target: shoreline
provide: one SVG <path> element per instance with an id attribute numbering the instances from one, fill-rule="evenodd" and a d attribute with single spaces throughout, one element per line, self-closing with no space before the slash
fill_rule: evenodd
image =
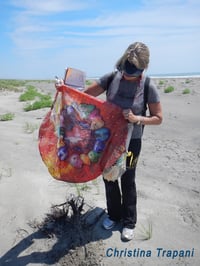
<path id="1" fill-rule="evenodd" d="M 158 78 L 163 79 L 170 79 L 177 78 L 175 79 L 184 78 L 200 78 L 200 73 L 177 73 L 171 74 L 173 73 L 161 74 L 154 74 L 146 72 L 145 74 L 150 77 L 153 78 L 160 79 Z M 94 79 L 95 80 L 99 78 L 101 76 L 97 76 L 93 77 L 88 77 L 85 79 L 89 80 L 91 79 L 92 80 Z M 112 72 L 111 70 L 110 72 Z"/>
<path id="2" fill-rule="evenodd" d="M 189 78 L 194 79 L 192 78 L 196 79 L 194 78 L 200 78 L 200 75 L 189 75 L 175 76 L 171 76 L 165 75 L 167 76 L 162 75 L 164 76 L 154 75 L 148 75 L 152 78 L 161 79 L 178 79 Z"/>
<path id="3" fill-rule="evenodd" d="M 185 78 L 200 78 L 200 73 L 178 73 L 156 74 L 148 73 L 148 72 L 145 74 L 152 78 L 161 79 L 171 79 L 176 78 L 174 79 Z M 54 78 L 39 79 L 33 78 L 35 79 L 30 78 L 26 79 L 27 78 L 6 78 L 0 77 L 0 80 L 17 80 L 22 81 L 24 80 L 28 82 L 29 81 L 38 81 L 42 82 L 49 81 L 53 81 L 56 79 Z M 101 75 L 99 76 L 93 76 L 95 77 L 86 76 L 86 80 L 95 80 L 100 78 L 101 76 Z M 110 72 L 112 72 L 111 70 Z M 62 78 L 61 76 L 60 78 Z"/>

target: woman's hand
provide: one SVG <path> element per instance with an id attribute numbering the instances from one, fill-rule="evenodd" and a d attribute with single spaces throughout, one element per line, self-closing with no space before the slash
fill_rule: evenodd
<path id="1" fill-rule="evenodd" d="M 149 109 L 150 116 L 145 116 L 135 115 L 132 111 L 131 109 L 125 109 L 123 110 L 123 114 L 124 118 L 128 120 L 131 123 L 137 123 L 138 125 L 142 124 L 143 125 L 158 125 L 162 123 L 162 118 L 163 120 L 162 113 L 162 108 L 160 102 L 156 103 L 153 103 L 148 105 Z"/>
<path id="2" fill-rule="evenodd" d="M 123 111 L 123 115 L 125 119 L 126 119 L 130 122 L 132 123 L 136 123 L 140 121 L 139 118 L 139 116 L 135 115 L 134 114 L 131 109 L 124 109 Z"/>

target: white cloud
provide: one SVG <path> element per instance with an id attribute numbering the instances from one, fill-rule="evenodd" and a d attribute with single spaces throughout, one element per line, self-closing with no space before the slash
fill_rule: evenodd
<path id="1" fill-rule="evenodd" d="M 28 13 L 34 15 L 43 15 L 51 13 L 55 13 L 68 11 L 75 10 L 79 10 L 87 7 L 87 4 L 82 1 L 78 1 L 62 0 L 41 0 L 37 1 L 23 0 L 12 0 L 13 5 L 24 10 Z"/>
<path id="2" fill-rule="evenodd" d="M 195 27 L 197 32 L 200 26 L 200 17 L 198 12 L 190 7 L 190 5 L 185 5 L 180 1 L 173 1 L 173 6 L 171 1 L 165 1 L 164 4 L 157 0 L 146 2 L 144 8 L 139 10 L 131 10 L 131 8 L 125 12 L 115 12 L 105 15 L 101 15 L 91 18 L 81 17 L 68 20 L 68 16 L 61 16 L 55 21 L 53 17 L 48 18 L 44 17 L 37 17 L 34 13 L 57 12 L 61 12 L 75 8 L 82 8 L 82 2 L 72 1 L 59 0 L 57 1 L 49 0 L 31 1 L 25 0 L 14 0 L 14 2 L 33 13 L 32 15 L 23 12 L 19 14 L 15 21 L 16 28 L 14 32 L 15 38 L 32 38 L 31 34 L 40 33 L 45 34 L 43 33 L 49 34 L 48 38 L 55 38 L 55 36 L 64 35 L 67 39 L 67 36 L 90 37 L 102 37 L 109 38 L 112 36 L 119 36 L 138 35 L 139 32 L 145 36 L 156 35 L 162 36 L 163 35 L 175 35 L 179 34 L 183 35 L 192 31 L 195 35 Z"/>
<path id="3" fill-rule="evenodd" d="M 199 30 L 200 28 L 200 9 L 198 1 L 143 1 L 143 7 L 135 9 L 132 5 L 127 7 L 127 11 L 119 12 L 114 9 L 110 12 L 104 11 L 84 13 L 84 8 L 89 7 L 93 1 L 42 0 L 38 1 L 20 0 L 11 0 L 17 7 L 14 19 L 13 30 L 11 36 L 16 48 L 15 52 L 25 57 L 30 58 L 35 61 L 43 61 L 43 67 L 46 63 L 46 69 L 50 69 L 55 66 L 61 69 L 67 65 L 81 68 L 86 70 L 89 75 L 101 74 L 113 68 L 116 60 L 127 46 L 132 42 L 138 40 L 146 42 L 149 46 L 151 51 L 151 72 L 168 72 L 185 67 L 184 62 L 189 61 L 191 67 L 196 67 L 198 63 L 193 61 L 198 61 L 195 49 L 200 46 Z M 82 10 L 80 17 L 71 17 L 70 15 L 72 10 Z M 51 56 L 47 59 L 46 55 L 47 51 Z"/>

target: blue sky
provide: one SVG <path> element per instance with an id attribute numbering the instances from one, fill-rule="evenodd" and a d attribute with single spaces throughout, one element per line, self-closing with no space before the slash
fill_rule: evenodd
<path id="1" fill-rule="evenodd" d="M 99 76 L 114 69 L 115 63 L 130 43 L 140 40 L 149 46 L 151 53 L 150 63 L 148 73 L 154 74 L 200 72 L 200 0 L 180 0 L 145 0 L 141 1 L 125 0 L 121 1 L 113 0 L 10 0 L 0 0 L 1 15 L 0 20 L 0 61 L 0 78 L 53 79 L 55 75 L 63 77 L 65 68 L 72 67 L 80 69 L 86 72 L 87 77 Z"/>

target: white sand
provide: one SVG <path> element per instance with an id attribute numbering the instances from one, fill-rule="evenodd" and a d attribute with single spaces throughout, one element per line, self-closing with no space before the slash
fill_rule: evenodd
<path id="1" fill-rule="evenodd" d="M 125 243 L 120 240 L 120 232 L 119 228 L 106 233 L 101 227 L 100 222 L 97 226 L 93 243 L 100 247 L 96 252 L 102 259 L 101 265 L 185 265 L 198 266 L 200 262 L 200 178 L 200 117 L 199 113 L 200 107 L 200 78 L 192 78 L 188 84 L 184 79 L 166 79 L 165 85 L 160 86 L 160 92 L 164 116 L 163 124 L 159 126 L 146 126 L 143 141 L 143 146 L 137 171 L 138 207 L 138 222 L 135 231 L 135 236 L 132 241 Z M 49 174 L 46 167 L 42 161 L 38 150 L 37 141 L 38 130 L 28 134 L 24 128 L 29 124 L 39 126 L 48 109 L 27 112 L 23 111 L 23 104 L 18 100 L 20 93 L 0 91 L 0 114 L 12 112 L 16 115 L 13 121 L 0 122 L 0 213 L 0 257 L 0 265 L 49 265 L 45 259 L 56 239 L 34 239 L 33 231 L 27 223 L 34 220 L 41 221 L 49 210 L 51 205 L 64 202 L 66 195 L 77 192 L 75 185 L 54 180 Z M 89 189 L 81 192 L 88 204 L 102 208 L 106 208 L 103 182 L 100 176 L 97 180 L 88 183 Z M 163 256 L 158 257 L 157 248 L 168 250 L 190 250 L 193 257 L 186 258 L 178 256 L 172 260 L 169 252 Z M 129 257 L 123 255 L 129 250 L 150 250 L 151 257 Z M 146 226 L 152 222 L 153 233 L 151 239 L 142 241 L 141 232 L 142 226 Z M 107 248 L 122 250 L 122 257 L 106 257 Z M 38 84 L 38 88 L 44 87 L 46 91 L 55 92 L 52 84 Z M 162 92 L 167 85 L 175 86 L 175 91 L 168 94 Z M 192 93 L 183 95 L 182 90 L 188 87 Z M 62 263 L 60 257 L 60 261 L 51 265 L 69 265 Z M 155 80 L 158 85 L 160 80 Z"/>

